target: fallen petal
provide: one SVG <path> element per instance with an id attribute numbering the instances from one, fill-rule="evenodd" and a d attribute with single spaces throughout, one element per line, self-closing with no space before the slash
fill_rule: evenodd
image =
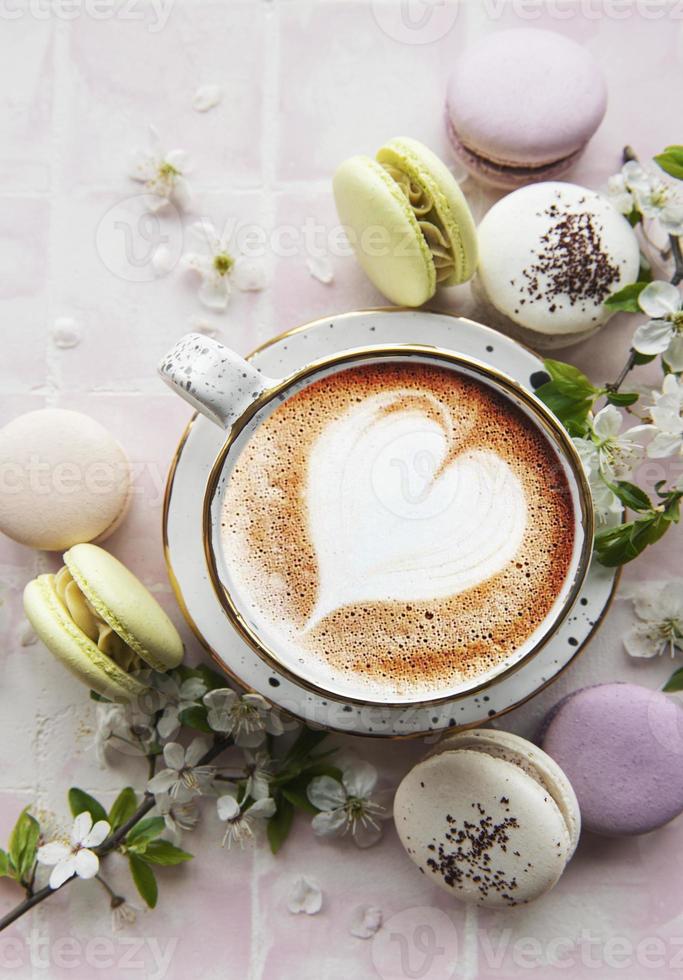
<path id="1" fill-rule="evenodd" d="M 294 882 L 288 898 L 288 908 L 291 914 L 304 913 L 308 915 L 315 915 L 322 909 L 323 898 L 321 890 L 316 881 L 306 876 L 300 876 Z"/>

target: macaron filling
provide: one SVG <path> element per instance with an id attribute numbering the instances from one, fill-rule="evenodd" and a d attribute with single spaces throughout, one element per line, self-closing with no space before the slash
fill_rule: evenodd
<path id="1" fill-rule="evenodd" d="M 455 270 L 455 257 L 448 237 L 436 210 L 433 199 L 428 190 L 408 174 L 391 164 L 380 163 L 383 169 L 397 184 L 406 198 L 413 212 L 430 251 L 435 267 L 437 284 L 451 278 Z"/>
<path id="2" fill-rule="evenodd" d="M 77 584 L 65 565 L 54 575 L 54 587 L 61 604 L 72 621 L 89 639 L 97 645 L 98 649 L 127 673 L 143 669 L 146 666 L 137 654 L 111 627 L 97 612 Z"/>

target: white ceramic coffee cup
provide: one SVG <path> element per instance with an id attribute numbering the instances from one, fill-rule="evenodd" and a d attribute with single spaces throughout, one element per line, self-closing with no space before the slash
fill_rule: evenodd
<path id="1" fill-rule="evenodd" d="M 159 371 L 164 381 L 202 414 L 227 431 L 226 440 L 211 470 L 204 499 L 204 542 L 208 571 L 213 587 L 230 622 L 259 655 L 278 672 L 286 675 L 301 686 L 347 702 L 406 705 L 432 703 L 459 697 L 484 689 L 498 678 L 522 666 L 555 633 L 572 608 L 589 567 L 593 536 L 593 512 L 589 488 L 579 456 L 564 428 L 540 400 L 508 376 L 474 359 L 447 350 L 417 345 L 371 346 L 344 351 L 308 364 L 293 374 L 279 379 L 267 377 L 233 351 L 200 334 L 190 334 L 182 338 L 160 364 Z M 567 575 L 545 619 L 507 659 L 465 683 L 422 687 L 418 697 L 414 691 L 392 690 L 390 685 L 369 691 L 366 678 L 354 677 L 353 672 L 336 673 L 294 644 L 283 643 L 281 635 L 264 624 L 257 624 L 231 575 L 219 533 L 223 500 L 233 465 L 257 428 L 281 403 L 315 381 L 357 365 L 387 361 L 416 363 L 450 369 L 457 375 L 479 381 L 523 412 L 552 448 L 566 479 L 572 501 L 575 533 L 573 551 Z"/>

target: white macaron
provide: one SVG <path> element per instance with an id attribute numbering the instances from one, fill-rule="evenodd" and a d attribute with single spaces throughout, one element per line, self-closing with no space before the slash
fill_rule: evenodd
<path id="1" fill-rule="evenodd" d="M 24 545 L 52 551 L 61 551 L 79 543 L 105 540 L 118 526 L 126 514 L 131 489 L 130 463 L 118 442 L 100 423 L 85 414 L 69 410 L 46 409 L 31 412 L 17 417 L 0 430 L 0 531 Z"/>
<path id="2" fill-rule="evenodd" d="M 497 908 L 529 903 L 551 889 L 558 881 L 575 850 L 580 832 L 580 813 L 574 790 L 560 767 L 540 749 L 521 737 L 495 730 L 480 729 L 449 736 L 405 776 L 396 793 L 393 813 L 398 834 L 409 856 L 429 880 L 465 902 Z"/>
<path id="3" fill-rule="evenodd" d="M 637 280 L 640 260 L 637 239 L 627 220 L 604 198 L 593 191 L 569 183 L 546 181 L 521 188 L 501 199 L 489 210 L 478 227 L 479 265 L 474 291 L 484 307 L 483 316 L 500 329 L 541 350 L 569 346 L 591 335 L 607 322 L 613 312 L 603 304 L 609 296 Z"/>

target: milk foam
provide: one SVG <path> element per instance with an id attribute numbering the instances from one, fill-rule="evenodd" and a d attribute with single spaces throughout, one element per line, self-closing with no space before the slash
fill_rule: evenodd
<path id="1" fill-rule="evenodd" d="M 238 446 L 214 515 L 221 523 L 220 575 L 246 621 L 279 662 L 317 686 L 346 696 L 398 701 L 425 699 L 476 684 L 530 648 L 566 587 L 575 552 L 575 507 L 564 467 L 551 444 L 521 409 L 480 381 L 446 367 L 412 359 L 359 364 L 314 380 L 276 406 Z"/>
<path id="2" fill-rule="evenodd" d="M 523 487 L 508 465 L 495 452 L 479 449 L 458 453 L 453 440 L 454 422 L 448 411 L 429 392 L 417 397 L 407 389 L 368 396 L 326 427 L 313 446 L 309 460 L 305 497 L 309 533 L 316 552 L 319 580 L 318 599 L 305 628 L 310 629 L 331 612 L 347 604 L 366 601 L 430 600 L 456 595 L 491 578 L 517 554 L 527 524 L 527 509 Z"/>

